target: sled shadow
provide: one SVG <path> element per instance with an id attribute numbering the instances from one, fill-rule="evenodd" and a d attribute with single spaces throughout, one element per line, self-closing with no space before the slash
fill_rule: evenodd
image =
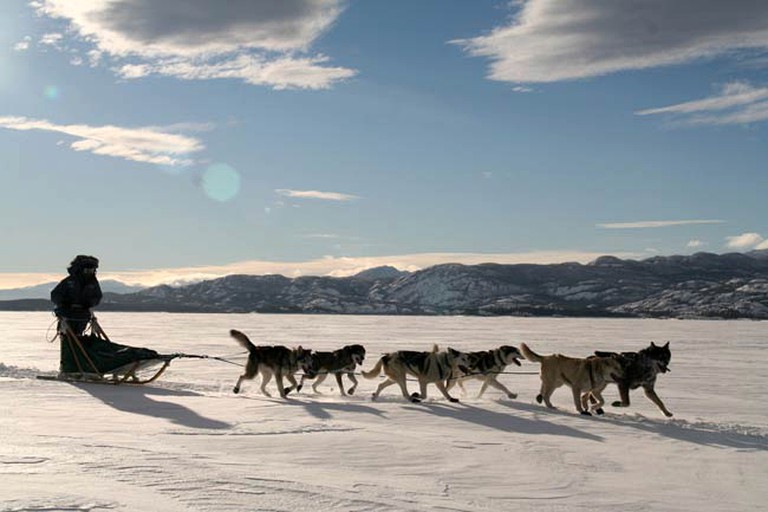
<path id="1" fill-rule="evenodd" d="M 425 402 L 418 405 L 407 406 L 408 410 L 421 411 L 438 416 L 451 418 L 455 420 L 463 421 L 484 427 L 515 434 L 539 435 L 545 434 L 549 435 L 569 437 L 600 442 L 604 441 L 602 437 L 567 426 L 551 423 L 541 418 L 530 420 L 513 415 L 477 407 L 463 403 L 453 404 L 434 402 Z M 500 402 L 505 406 L 509 402 Z"/>
<path id="2" fill-rule="evenodd" d="M 207 418 L 188 408 L 172 402 L 153 400 L 151 396 L 187 397 L 201 395 L 191 391 L 146 387 L 111 386 L 73 383 L 73 385 L 117 410 L 124 412 L 158 418 L 164 418 L 175 424 L 192 428 L 217 430 L 232 428 L 230 424 L 215 419 Z"/>

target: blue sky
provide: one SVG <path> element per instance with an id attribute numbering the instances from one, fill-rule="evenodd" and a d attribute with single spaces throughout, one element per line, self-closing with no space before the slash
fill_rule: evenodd
<path id="1" fill-rule="evenodd" d="M 102 259 L 101 275 L 143 285 L 217 276 L 235 272 L 345 275 L 382 263 L 415 270 L 436 263 L 589 261 L 602 253 L 634 258 L 708 251 L 717 253 L 768 248 L 766 119 L 768 108 L 768 4 L 756 1 L 677 0 L 617 1 L 293 0 L 267 1 L 163 0 L 8 0 L 0 3 L 0 231 L 4 239 L 0 265 L 0 289 L 35 284 L 59 277 L 73 255 L 86 252 Z"/>

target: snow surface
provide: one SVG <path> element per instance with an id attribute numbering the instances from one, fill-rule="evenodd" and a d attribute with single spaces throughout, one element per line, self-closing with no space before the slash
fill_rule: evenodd
<path id="1" fill-rule="evenodd" d="M 552 412 L 535 403 L 539 376 L 526 374 L 502 375 L 501 380 L 520 395 L 515 401 L 490 388 L 482 399 L 475 398 L 479 383 L 471 382 L 460 404 L 447 403 L 432 386 L 426 404 L 406 404 L 393 386 L 375 403 L 368 398 L 379 381 L 362 379 L 356 397 L 340 398 L 331 378 L 321 385 L 322 396 L 307 389 L 288 400 L 261 396 L 257 382 L 246 381 L 241 396 L 230 393 L 241 368 L 215 361 L 177 360 L 161 379 L 149 387 L 81 385 L 35 380 L 34 375 L 56 373 L 59 347 L 44 340 L 53 333 L 51 314 L 2 312 L 0 316 L 3 350 L 0 359 L 0 511 L 138 511 L 335 511 L 681 511 L 766 510 L 768 490 L 768 411 L 764 395 L 768 381 L 768 322 L 728 321 L 263 315 L 99 314 L 101 324 L 115 341 L 170 352 L 209 354 L 245 361 L 238 345 L 227 335 L 230 327 L 244 331 L 257 343 L 299 344 L 324 351 L 359 341 L 369 349 L 364 368 L 371 368 L 381 352 L 398 349 L 428 350 L 434 342 L 468 351 L 525 342 L 538 352 L 586 356 L 596 349 L 637 350 L 653 341 L 672 341 L 671 373 L 660 376 L 656 390 L 676 417 L 667 420 L 639 391 L 632 392 L 633 406 L 627 410 L 609 409 L 605 417 L 584 418 L 576 414 L 566 387 L 556 391 L 552 401 L 560 408 Z M 526 362 L 510 371 L 535 372 L 538 365 Z M 605 392 L 610 401 L 617 397 L 615 386 Z"/>

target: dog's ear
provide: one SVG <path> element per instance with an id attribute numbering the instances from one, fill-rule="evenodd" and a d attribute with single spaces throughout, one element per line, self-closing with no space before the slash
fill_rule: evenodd
<path id="1" fill-rule="evenodd" d="M 668 340 L 662 348 L 666 348 L 665 349 L 669 348 L 669 346 L 670 342 Z"/>
<path id="2" fill-rule="evenodd" d="M 653 341 L 651 341 L 651 347 L 656 348 L 657 348 L 657 347 Z"/>

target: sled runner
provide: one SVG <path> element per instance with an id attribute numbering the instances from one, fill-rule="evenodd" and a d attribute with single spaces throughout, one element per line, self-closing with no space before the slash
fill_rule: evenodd
<path id="1" fill-rule="evenodd" d="M 60 372 L 55 376 L 38 376 L 39 379 L 72 382 L 82 382 L 116 384 L 146 384 L 154 381 L 162 375 L 172 360 L 181 357 L 199 357 L 180 354 L 163 355 L 151 349 L 133 347 L 112 343 L 94 316 L 90 321 L 90 332 L 78 336 L 65 319 L 59 316 L 58 334 L 61 344 Z"/>

